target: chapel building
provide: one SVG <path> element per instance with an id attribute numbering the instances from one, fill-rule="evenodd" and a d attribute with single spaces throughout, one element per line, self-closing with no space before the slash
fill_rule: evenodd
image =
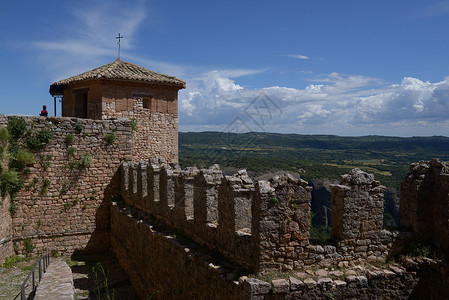
<path id="1" fill-rule="evenodd" d="M 155 72 L 117 58 L 114 62 L 102 66 L 75 76 L 55 82 L 50 87 L 50 94 L 62 96 L 62 116 L 102 120 L 129 118 L 135 128 L 133 139 L 133 159 L 138 160 L 153 158 L 164 158 L 168 162 L 178 162 L 178 91 L 186 87 L 186 82 L 175 77 Z"/>

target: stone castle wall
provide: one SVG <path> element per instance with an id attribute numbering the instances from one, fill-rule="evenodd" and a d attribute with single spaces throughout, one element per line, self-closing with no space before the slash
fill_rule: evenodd
<path id="1" fill-rule="evenodd" d="M 447 164 L 439 160 L 435 159 L 430 161 L 422 161 L 410 165 L 410 170 L 405 179 L 401 185 L 401 200 L 400 204 L 401 224 L 405 226 L 410 226 L 416 234 L 419 239 L 427 241 L 432 240 L 448 250 L 449 248 L 449 168 Z"/>
<path id="2" fill-rule="evenodd" d="M 253 182 L 243 170 L 232 176 L 223 176 L 217 165 L 207 169 L 188 168 L 182 171 L 177 165 L 167 164 L 163 161 L 153 160 L 140 162 L 130 162 L 122 164 L 122 195 L 126 204 L 157 218 L 169 226 L 183 233 L 197 243 L 219 253 L 234 263 L 258 271 L 267 269 L 288 270 L 301 269 L 312 265 L 326 267 L 338 265 L 345 266 L 366 261 L 374 262 L 385 258 L 392 244 L 393 234 L 382 229 L 383 209 L 383 187 L 370 175 L 357 169 L 342 177 L 341 185 L 333 185 L 334 200 L 332 201 L 334 242 L 326 245 L 311 245 L 309 240 L 311 207 L 311 189 L 306 182 L 288 175 L 277 176 L 267 181 Z"/>
<path id="3" fill-rule="evenodd" d="M 132 160 L 132 131 L 129 121 L 109 121 L 51 117 L 19 117 L 27 122 L 27 133 L 18 141 L 24 148 L 27 140 L 45 127 L 53 133 L 53 137 L 45 148 L 34 153 L 35 161 L 22 175 L 24 186 L 13 200 L 16 207 L 15 212 L 10 216 L 8 201 L 3 201 L 1 208 L 1 230 L 6 232 L 11 225 L 11 235 L 17 252 L 23 253 L 31 247 L 35 253 L 46 249 L 70 253 L 77 249 L 105 249 L 109 247 L 109 205 L 114 194 L 119 194 L 120 186 L 118 170 L 122 160 Z M 9 118 L 0 114 L 0 127 L 6 126 Z M 109 145 L 105 138 L 105 134 L 114 134 L 115 140 Z M 73 142 L 67 142 L 67 135 L 73 135 Z M 82 128 L 81 133 L 77 129 Z"/>
<path id="4" fill-rule="evenodd" d="M 431 271 L 428 267 L 436 267 L 432 260 L 405 260 L 402 265 L 392 265 L 384 268 L 370 267 L 365 268 L 359 266 L 342 271 L 338 270 L 330 271 L 322 270 L 290 273 L 282 278 L 258 279 L 240 275 L 247 272 L 240 266 L 215 254 L 197 243 L 193 242 L 153 217 L 129 206 L 113 203 L 111 207 L 111 245 L 119 261 L 129 276 L 136 292 L 141 299 L 246 299 L 250 300 L 271 299 L 422 299 L 429 295 L 435 297 L 448 294 L 442 289 L 434 291 L 428 282 L 422 283 L 420 278 L 427 276 L 440 280 L 445 280 L 440 274 Z"/>
<path id="5" fill-rule="evenodd" d="M 0 266 L 3 262 L 5 257 L 11 256 L 13 253 L 13 243 L 12 239 L 13 235 L 12 228 L 12 220 L 11 215 L 9 211 L 10 203 L 10 199 L 9 195 L 5 195 L 5 197 L 0 197 L 0 203 L 1 201 L 0 208 Z"/>

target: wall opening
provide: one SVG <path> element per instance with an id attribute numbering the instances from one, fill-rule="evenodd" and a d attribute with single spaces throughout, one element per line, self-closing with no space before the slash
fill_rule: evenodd
<path id="1" fill-rule="evenodd" d="M 82 118 L 87 118 L 88 116 L 88 93 L 89 89 L 87 88 L 88 89 L 83 89 L 75 90 L 73 91 L 75 98 L 75 117 Z"/>
<path id="2" fill-rule="evenodd" d="M 149 98 L 143 98 L 143 108 L 148 109 L 152 110 L 151 109 L 151 99 Z"/>

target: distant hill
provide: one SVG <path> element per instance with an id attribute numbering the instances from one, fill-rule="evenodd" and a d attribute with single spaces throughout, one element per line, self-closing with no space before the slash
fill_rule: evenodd
<path id="1" fill-rule="evenodd" d="M 256 176 L 281 170 L 291 171 L 298 173 L 306 180 L 311 180 L 316 178 L 337 179 L 354 167 L 358 167 L 368 172 L 373 173 L 382 184 L 397 188 L 407 172 L 410 163 L 435 158 L 449 161 L 449 138 L 441 136 L 425 137 L 412 137 L 408 138 L 379 136 L 347 137 L 328 135 L 309 135 L 266 133 L 233 133 L 213 132 L 189 133 L 179 132 L 179 143 L 180 165 L 185 166 L 196 165 L 200 167 L 207 167 L 214 163 L 219 163 L 222 167 L 245 168 Z"/>

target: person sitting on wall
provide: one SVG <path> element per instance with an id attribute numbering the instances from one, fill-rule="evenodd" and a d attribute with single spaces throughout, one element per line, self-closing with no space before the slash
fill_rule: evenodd
<path id="1" fill-rule="evenodd" d="M 46 109 L 46 105 L 43 105 L 43 109 L 40 114 L 40 116 L 42 116 L 47 117 L 48 115 L 48 111 Z"/>

